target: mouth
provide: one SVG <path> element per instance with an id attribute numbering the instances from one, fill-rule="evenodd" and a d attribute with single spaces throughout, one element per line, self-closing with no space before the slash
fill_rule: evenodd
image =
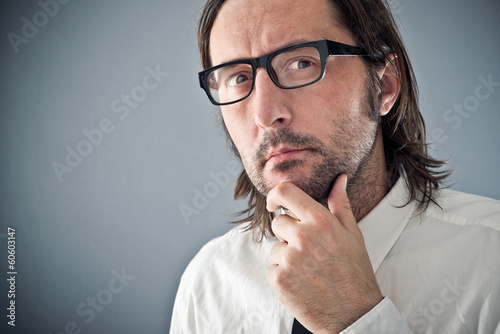
<path id="1" fill-rule="evenodd" d="M 273 164 L 281 162 L 289 159 L 296 158 L 308 151 L 310 149 L 304 148 L 306 149 L 292 148 L 286 147 L 282 147 L 278 149 L 272 149 L 269 153 L 266 158 L 265 163 L 273 163 Z"/>

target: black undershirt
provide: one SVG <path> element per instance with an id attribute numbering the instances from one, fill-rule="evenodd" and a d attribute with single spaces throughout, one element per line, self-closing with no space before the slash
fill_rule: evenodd
<path id="1" fill-rule="evenodd" d="M 292 334 L 312 334 L 311 332 L 304 327 L 295 319 L 294 320 L 294 321 L 292 329 Z"/>

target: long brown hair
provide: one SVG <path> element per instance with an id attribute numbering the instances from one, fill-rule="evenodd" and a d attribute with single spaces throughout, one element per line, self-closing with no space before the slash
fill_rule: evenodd
<path id="1" fill-rule="evenodd" d="M 401 84 L 400 93 L 390 112 L 380 119 L 383 134 L 385 155 L 389 178 L 389 184 L 393 185 L 399 176 L 399 171 L 404 170 L 409 191 L 409 197 L 406 204 L 413 200 L 419 201 L 419 210 L 423 210 L 432 202 L 437 204 L 435 198 L 436 191 L 444 179 L 449 175 L 450 171 L 442 168 L 446 162 L 434 159 L 428 153 L 424 122 L 418 104 L 418 88 L 410 61 L 393 17 L 385 0 L 329 0 L 335 11 L 337 20 L 354 35 L 357 45 L 365 50 L 370 56 L 364 58 L 373 77 L 375 70 L 385 65 L 386 60 L 392 59 L 391 55 L 395 55 L 393 66 L 397 69 Z M 266 210 L 266 199 L 255 189 L 244 168 L 236 182 L 234 196 L 236 200 L 248 198 L 248 208 L 238 214 L 246 216 L 234 223 L 249 222 L 248 229 L 253 229 L 255 240 L 260 241 L 268 234 L 272 235 L 271 222 L 273 215 Z M 198 41 L 202 64 L 205 69 L 212 66 L 210 55 L 210 34 L 217 15 L 225 0 L 208 0 L 200 18 L 198 29 Z M 231 139 L 223 122 L 221 122 L 231 149 L 237 158 L 241 159 L 235 146 Z"/>

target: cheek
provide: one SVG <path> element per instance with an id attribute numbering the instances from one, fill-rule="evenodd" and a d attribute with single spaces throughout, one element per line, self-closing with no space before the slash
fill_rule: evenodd
<path id="1" fill-rule="evenodd" d="M 252 139 L 252 128 L 248 120 L 240 116 L 243 115 L 241 111 L 235 110 L 228 110 L 227 106 L 226 108 L 222 108 L 222 115 L 223 121 L 230 137 L 232 141 L 236 147 L 242 159 L 245 159 L 248 154 L 248 152 L 252 152 L 251 147 L 252 143 L 256 141 Z"/>
<path id="2" fill-rule="evenodd" d="M 355 96 L 350 87 L 347 88 L 337 83 L 333 84 L 324 83 L 326 84 L 319 87 L 310 86 L 316 90 L 309 92 L 304 92 L 304 95 L 308 94 L 313 99 L 308 99 L 308 103 L 297 104 L 296 106 L 305 112 L 295 114 L 295 118 L 296 124 L 300 124 L 300 128 L 308 132 L 312 132 L 319 137 L 323 134 L 331 132 L 332 128 L 335 128 L 344 123 L 345 119 L 350 117 L 352 113 L 357 106 Z"/>
<path id="3" fill-rule="evenodd" d="M 343 71 L 330 76 L 319 82 L 319 86 L 315 96 L 314 102 L 322 112 L 320 115 L 309 115 L 309 120 L 316 122 L 327 122 L 331 125 L 333 123 L 341 123 L 346 120 L 354 118 L 359 119 L 360 116 L 366 114 L 366 83 L 368 79 L 364 67 L 354 65 L 355 66 L 345 67 Z"/>

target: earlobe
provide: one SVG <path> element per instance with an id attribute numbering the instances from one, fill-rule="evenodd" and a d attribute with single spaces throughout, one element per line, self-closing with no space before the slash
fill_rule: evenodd
<path id="1" fill-rule="evenodd" d="M 378 71 L 377 71 L 379 76 L 382 87 L 382 92 L 383 92 L 380 109 L 380 116 L 384 116 L 388 114 L 391 109 L 396 101 L 399 95 L 401 86 L 399 74 L 399 65 L 397 55 L 391 54 L 387 60 L 384 68 Z"/>

